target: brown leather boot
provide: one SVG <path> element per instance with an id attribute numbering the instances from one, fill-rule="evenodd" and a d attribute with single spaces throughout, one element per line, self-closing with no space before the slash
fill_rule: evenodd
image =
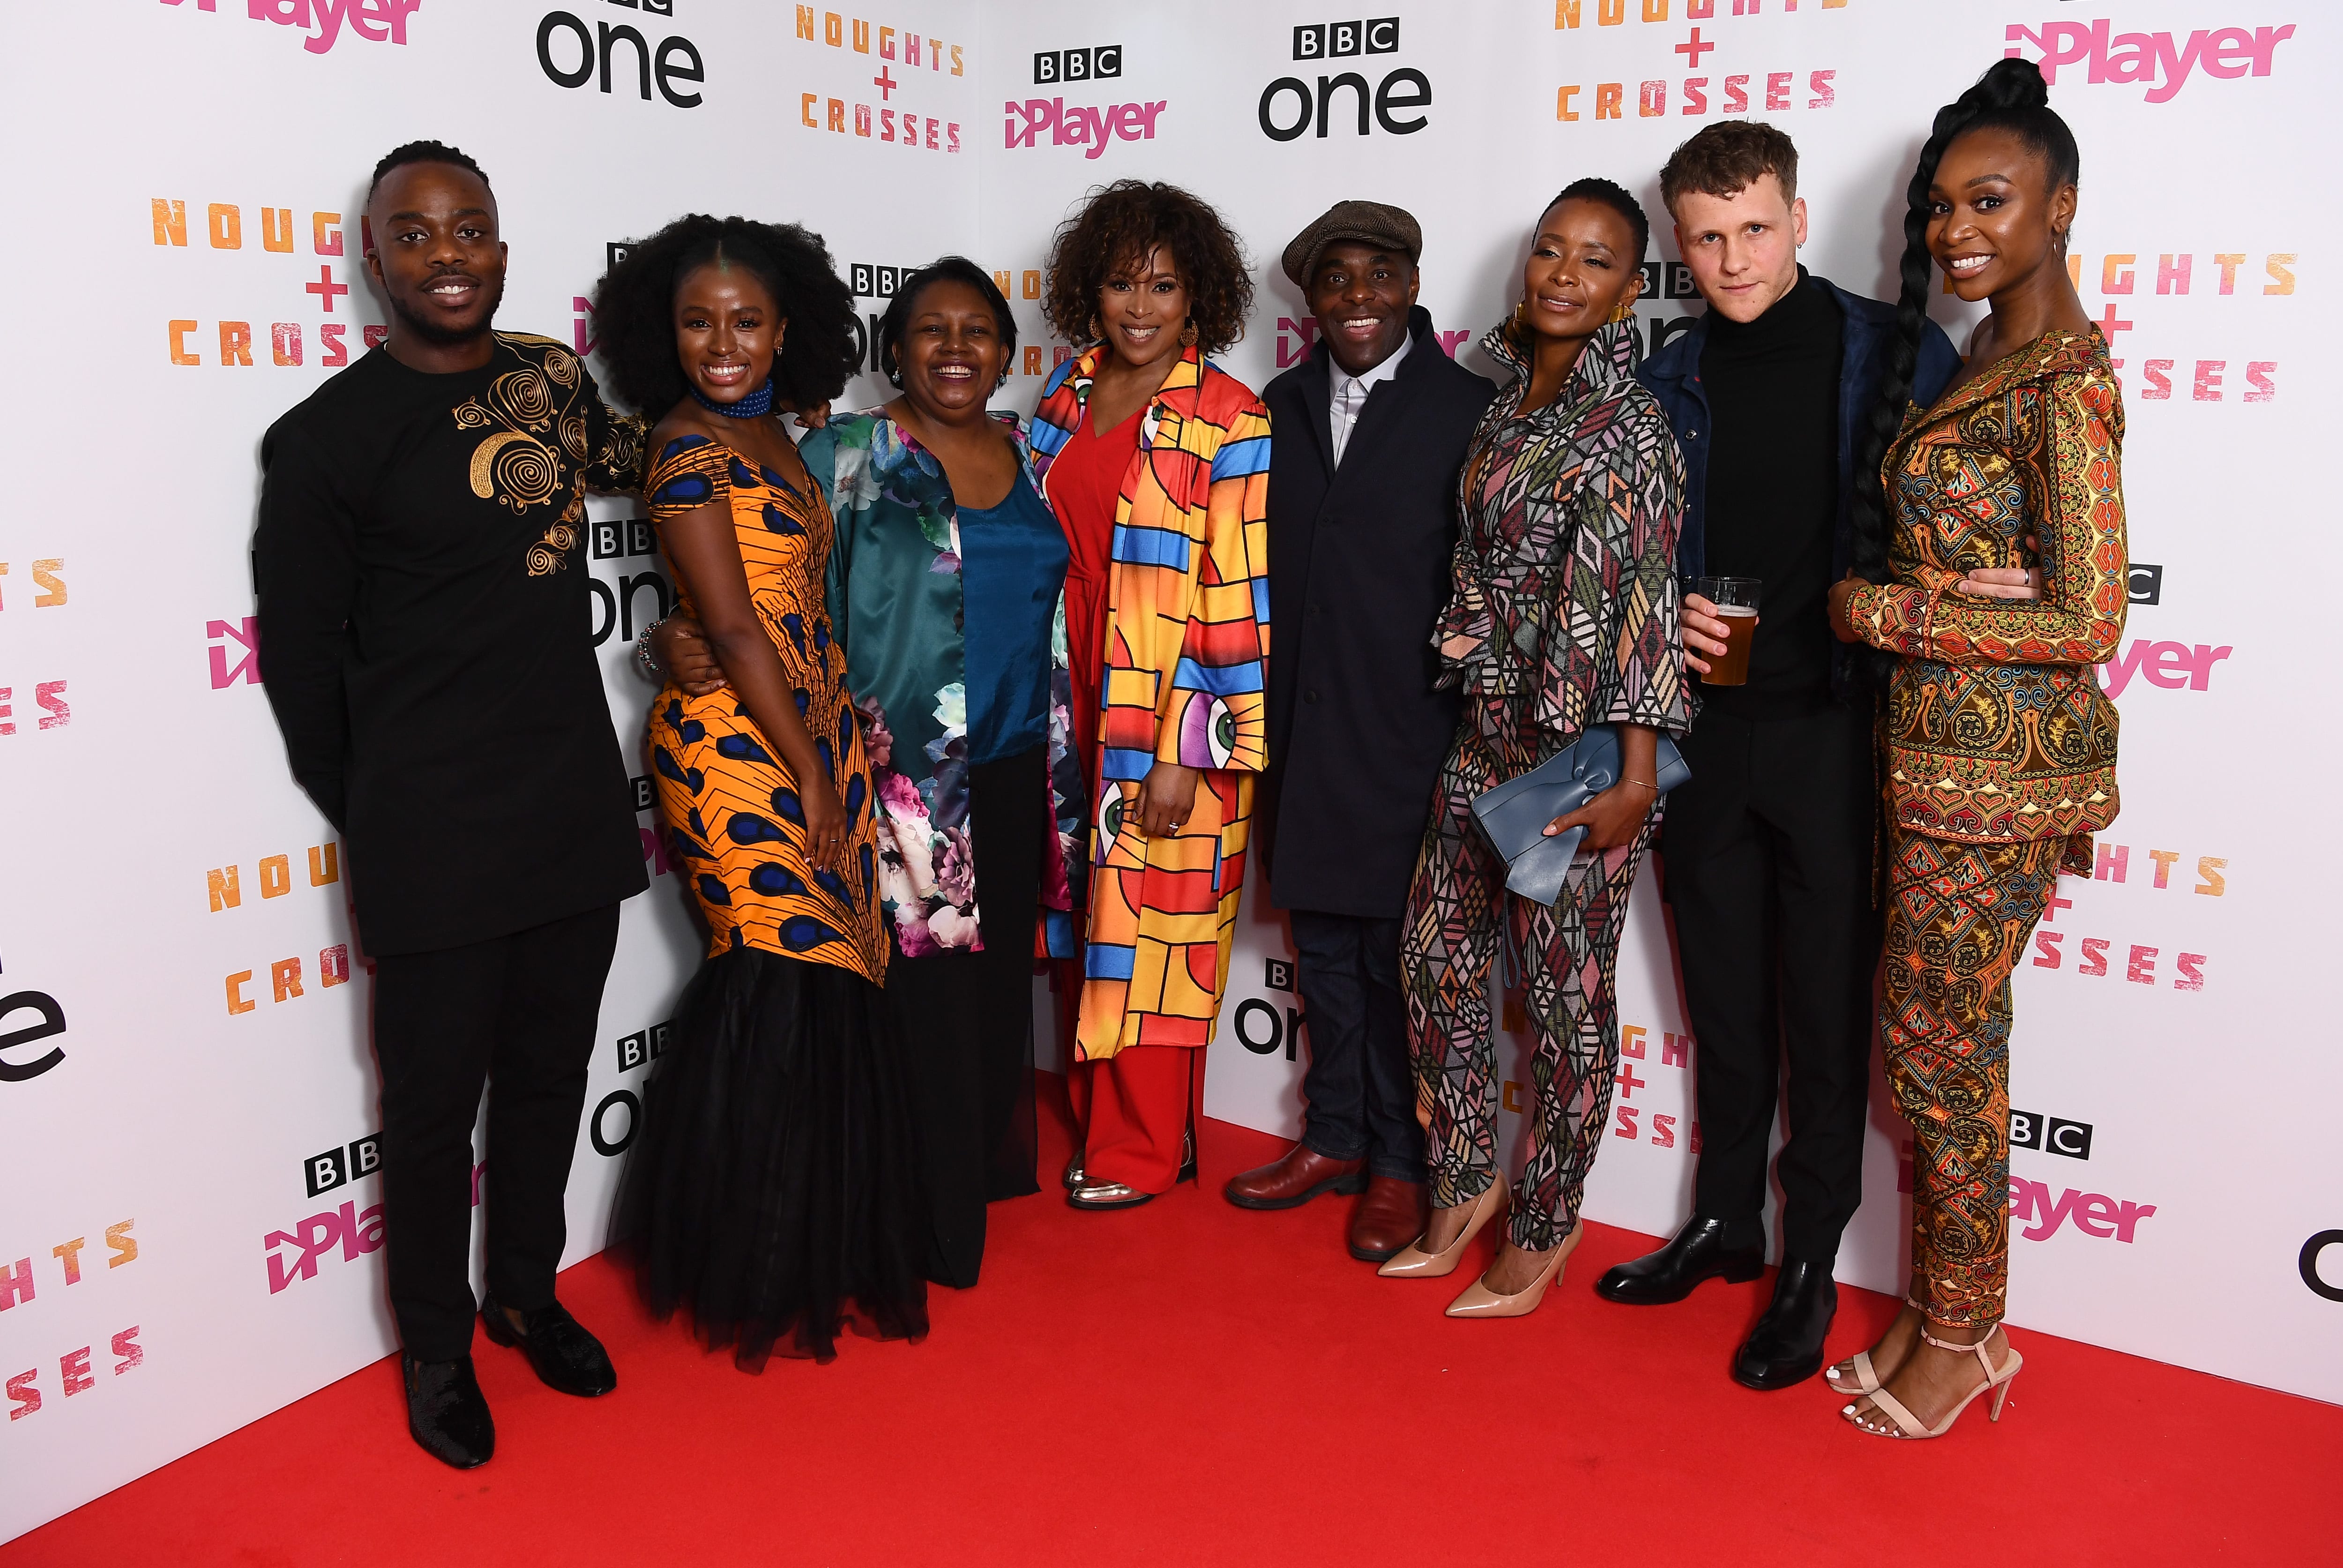
<path id="1" fill-rule="evenodd" d="M 1321 1155 L 1299 1141 L 1276 1161 L 1237 1175 L 1226 1183 L 1223 1193 L 1233 1205 L 1256 1210 L 1281 1210 L 1298 1206 L 1326 1191 L 1354 1195 L 1365 1186 L 1364 1160 L 1338 1161 Z"/>
<path id="2" fill-rule="evenodd" d="M 1425 1183 L 1377 1175 L 1369 1181 L 1364 1197 L 1353 1212 L 1348 1229 L 1348 1247 L 1353 1257 L 1365 1261 L 1384 1262 L 1423 1233 L 1429 1219 L 1428 1190 Z"/>

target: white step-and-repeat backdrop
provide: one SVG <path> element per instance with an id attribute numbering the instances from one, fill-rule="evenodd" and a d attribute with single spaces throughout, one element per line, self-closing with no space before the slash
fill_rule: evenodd
<path id="1" fill-rule="evenodd" d="M 1484 0 L 1336 16 L 1312 0 L 1112 8 L 1065 0 L 892 0 L 867 6 L 699 0 L 105 0 L 11 11 L 0 118 L 11 160 L 5 448 L 18 486 L 0 534 L 0 1539 L 15 1534 L 358 1367 L 392 1347 L 383 1296 L 367 966 L 349 923 L 338 844 L 290 780 L 254 667 L 248 550 L 260 432 L 375 337 L 384 308 L 363 275 L 362 191 L 375 157 L 404 139 L 436 136 L 477 155 L 496 182 L 514 261 L 502 324 L 593 345 L 587 297 L 609 250 L 684 210 L 739 211 L 814 226 L 875 317 L 902 268 L 963 249 L 1004 278 L 1029 343 L 1002 403 L 1028 410 L 1058 355 L 1037 309 L 1049 232 L 1089 186 L 1122 176 L 1177 180 L 1221 206 L 1248 242 L 1262 286 L 1252 332 L 1225 363 L 1257 387 L 1307 350 L 1312 325 L 1273 260 L 1291 234 L 1342 196 L 1405 205 L 1426 230 L 1423 301 L 1464 360 L 1514 297 L 1527 224 L 1569 178 L 1601 173 L 1636 189 L 1655 217 L 1655 278 L 1641 327 L 1663 341 L 1699 309 L 1668 241 L 1655 171 L 1677 140 L 1725 116 L 1773 119 L 1801 145 L 1814 269 L 1875 295 L 1890 286 L 1902 185 L 1932 110 L 2006 51 L 2043 60 L 2085 154 L 2077 277 L 2123 367 L 2135 572 L 2129 631 L 2104 678 L 2124 711 L 2126 807 L 2091 879 L 2069 879 L 2017 982 L 2015 1321 L 2331 1401 L 2343 1396 L 2343 1155 L 2323 1113 L 2343 1092 L 2321 997 L 2336 838 L 2311 780 L 2334 748 L 2316 728 L 2311 616 L 2293 604 L 2322 569 L 2318 484 L 2289 458 L 2331 417 L 2330 212 L 2306 190 L 2338 62 L 2330 15 L 2309 0 Z M 1588 1196 L 1596 1219 L 1663 1232 L 1684 1214 L 1699 1131 L 1664 908 L 1644 886 L 1623 965 L 1624 1059 L 1614 1121 Z M 571 1261 L 598 1250 L 641 1085 L 696 945 L 645 813 L 652 890 L 628 906 L 570 1193 Z M 1276 916 L 1250 903 L 1207 1092 L 1212 1113 L 1273 1131 L 1295 1128 L 1306 1031 Z M 594 504 L 594 623 L 618 729 L 631 745 L 649 697 L 622 653 L 672 592 L 632 502 Z M 1902 1271 L 1905 1129 L 1882 1106 L 1842 1276 L 1892 1291 Z M 97 32 L 105 82 L 45 64 L 85 59 Z"/>

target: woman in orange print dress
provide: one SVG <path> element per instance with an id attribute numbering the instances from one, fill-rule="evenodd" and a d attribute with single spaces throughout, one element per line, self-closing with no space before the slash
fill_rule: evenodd
<path id="1" fill-rule="evenodd" d="M 857 1316 L 880 1337 L 919 1337 L 926 1331 L 923 1235 L 901 1060 L 879 993 L 886 968 L 869 767 L 823 598 L 833 521 L 773 408 L 827 402 L 852 372 L 851 302 L 819 238 L 797 227 L 691 216 L 637 246 L 602 282 L 596 307 L 617 388 L 658 422 L 645 490 L 683 606 L 703 624 L 728 685 L 697 697 L 670 682 L 655 699 L 647 745 L 673 865 L 691 889 L 710 932 L 709 957 L 684 990 L 620 1194 L 618 1225 L 649 1304 L 662 1316 L 689 1305 L 700 1335 L 753 1372 L 772 1350 L 828 1360 L 841 1324 Z"/>

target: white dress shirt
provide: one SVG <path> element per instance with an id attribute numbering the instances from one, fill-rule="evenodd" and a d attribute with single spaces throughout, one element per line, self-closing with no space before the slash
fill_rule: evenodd
<path id="1" fill-rule="evenodd" d="M 1350 434 L 1374 386 L 1391 378 L 1412 348 L 1413 334 L 1403 337 L 1398 349 L 1363 375 L 1353 377 L 1342 370 L 1338 362 L 1330 361 L 1333 373 L 1330 408 L 1332 448 L 1335 463 L 1338 467 Z"/>

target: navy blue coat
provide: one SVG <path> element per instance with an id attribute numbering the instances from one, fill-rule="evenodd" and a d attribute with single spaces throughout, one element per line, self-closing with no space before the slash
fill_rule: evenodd
<path id="1" fill-rule="evenodd" d="M 1875 399 L 1896 326 L 1896 307 L 1847 292 L 1818 276 L 1805 275 L 1840 307 L 1844 321 L 1837 435 L 1838 502 L 1833 548 L 1832 579 L 1843 578 L 1852 564 L 1855 459 Z M 1690 329 L 1643 362 L 1636 374 L 1660 402 L 1684 454 L 1687 480 L 1678 556 L 1679 572 L 1686 585 L 1705 573 L 1705 488 L 1711 415 L 1698 371 L 1709 325 L 1705 314 Z M 1943 330 L 1933 322 L 1926 323 L 1914 373 L 1912 397 L 1925 407 L 1933 404 L 1958 368 L 1960 359 Z M 1834 640 L 1834 688 L 1843 689 L 1853 648 Z"/>

